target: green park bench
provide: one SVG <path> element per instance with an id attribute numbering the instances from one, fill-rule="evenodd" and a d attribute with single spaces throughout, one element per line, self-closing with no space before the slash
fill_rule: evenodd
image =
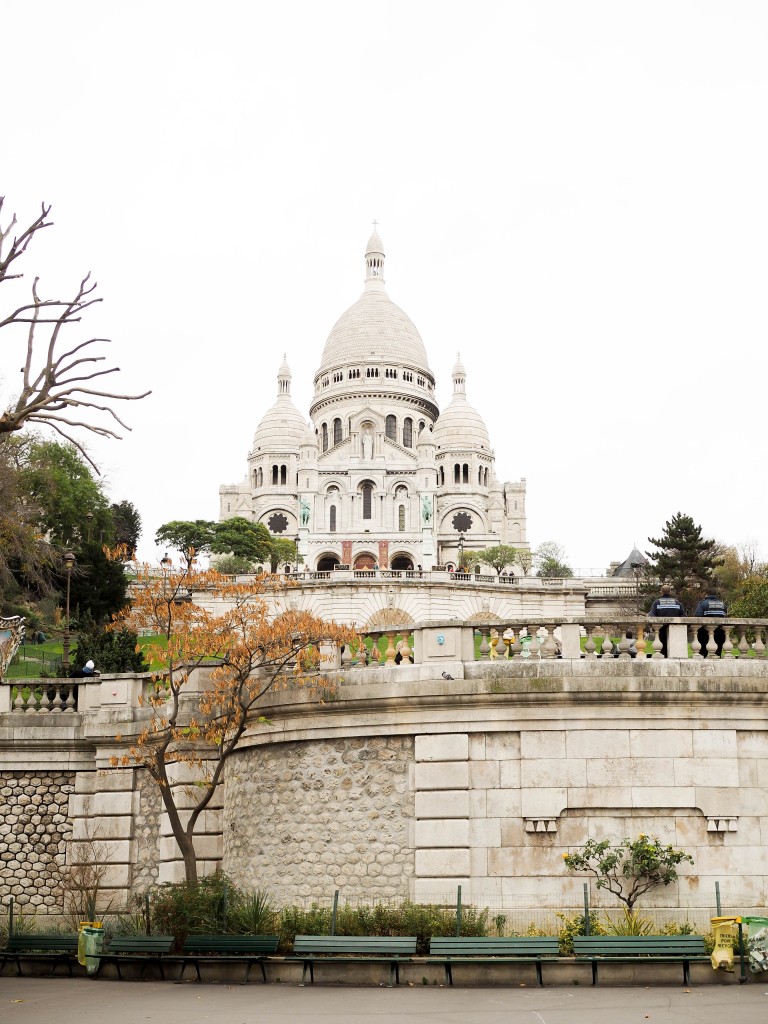
<path id="1" fill-rule="evenodd" d="M 430 959 L 442 962 L 445 969 L 445 980 L 447 985 L 453 985 L 453 967 L 458 963 L 487 964 L 534 963 L 539 985 L 543 985 L 542 972 L 542 958 L 552 959 L 559 956 L 559 939 L 555 936 L 533 937 L 478 937 L 456 936 L 454 937 L 433 937 L 430 941 Z"/>
<path id="2" fill-rule="evenodd" d="M 389 965 L 389 987 L 399 983 L 399 967 L 401 962 L 415 954 L 417 937 L 320 935 L 297 935 L 294 940 L 293 957 L 303 962 L 303 971 L 300 985 L 304 985 L 308 970 L 311 983 L 314 984 L 314 967 L 317 962 L 350 963 L 385 963 Z"/>
<path id="3" fill-rule="evenodd" d="M 127 963 L 141 963 L 141 977 L 143 977 L 147 967 L 151 965 L 157 966 L 161 977 L 165 978 L 163 967 L 163 957 L 169 954 L 174 943 L 174 935 L 162 935 L 154 936 L 139 935 L 135 936 L 112 936 L 105 951 L 101 953 L 99 967 L 96 973 L 99 974 L 105 963 L 111 963 L 116 966 L 118 977 L 122 980 L 121 966 Z"/>
<path id="4" fill-rule="evenodd" d="M 15 934 L 9 937 L 5 948 L 0 953 L 2 960 L 0 967 L 0 974 L 9 960 L 16 963 L 18 975 L 22 975 L 21 956 L 51 962 L 51 975 L 55 974 L 55 969 L 58 963 L 65 963 L 71 977 L 73 964 L 76 960 L 78 947 L 78 934 L 62 934 L 40 933 L 38 934 Z"/>
<path id="5" fill-rule="evenodd" d="M 279 940 L 278 935 L 189 935 L 184 942 L 182 955 L 169 958 L 182 963 L 181 979 L 188 964 L 192 964 L 195 968 L 197 980 L 201 982 L 200 961 L 219 963 L 239 962 L 246 965 L 244 983 L 248 982 L 251 969 L 254 964 L 260 965 L 264 983 L 267 981 L 264 962 L 268 954 L 276 952 Z"/>
<path id="6" fill-rule="evenodd" d="M 615 936 L 592 935 L 574 937 L 574 951 L 577 962 L 590 962 L 592 967 L 592 985 L 598 982 L 598 967 L 602 964 L 620 963 L 629 964 L 643 963 L 657 965 L 661 963 L 681 963 L 683 970 L 683 985 L 690 985 L 690 963 L 695 962 L 709 962 L 710 958 L 705 949 L 703 937 L 698 935 L 679 935 Z"/>

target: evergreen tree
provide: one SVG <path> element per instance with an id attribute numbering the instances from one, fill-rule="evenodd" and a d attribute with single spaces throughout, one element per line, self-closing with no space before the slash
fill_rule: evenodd
<path id="1" fill-rule="evenodd" d="M 714 571 L 721 562 L 716 553 L 716 541 L 703 539 L 701 526 L 695 524 L 692 518 L 682 513 L 677 513 L 665 525 L 663 535 L 659 538 L 647 538 L 658 550 L 646 553 L 653 563 L 653 571 L 658 580 L 669 582 L 676 597 L 681 601 L 687 613 L 691 614 L 697 602 L 713 584 Z"/>

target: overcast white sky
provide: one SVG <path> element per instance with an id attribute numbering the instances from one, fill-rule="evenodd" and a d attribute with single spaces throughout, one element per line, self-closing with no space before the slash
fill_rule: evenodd
<path id="1" fill-rule="evenodd" d="M 133 500 L 144 519 L 143 557 L 155 558 L 154 531 L 169 518 L 217 518 L 217 486 L 241 480 L 256 424 L 276 396 L 276 374 L 284 350 L 293 369 L 293 400 L 306 416 L 324 342 L 335 320 L 362 292 L 364 248 L 375 217 L 387 251 L 387 292 L 412 318 L 424 339 L 443 408 L 451 398 L 450 371 L 459 348 L 466 367 L 468 400 L 485 416 L 501 479 L 527 478 L 529 540 L 559 540 L 574 567 L 604 566 L 657 535 L 674 512 L 691 514 L 709 536 L 734 543 L 753 537 L 767 554 L 765 422 L 768 247 L 768 5 L 762 0 L 603 2 L 271 2 L 5 2 L 2 6 L 3 97 L 0 124 L 0 192 L 24 222 L 36 216 L 41 199 L 53 203 L 56 226 L 36 242 L 26 266 L 48 292 L 65 291 L 90 268 L 104 296 L 87 329 L 110 337 L 125 389 L 153 388 L 153 396 L 124 410 L 134 431 L 120 442 L 90 444 L 116 500 Z M 0 353 L 0 400 L 17 388 L 19 354 L 5 338 Z"/>

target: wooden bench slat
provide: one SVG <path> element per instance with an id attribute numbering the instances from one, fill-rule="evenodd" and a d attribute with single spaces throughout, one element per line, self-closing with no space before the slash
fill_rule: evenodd
<path id="1" fill-rule="evenodd" d="M 529 962 L 534 964 L 539 985 L 543 985 L 542 968 L 542 957 L 555 957 L 559 955 L 559 940 L 557 936 L 513 937 L 475 937 L 454 936 L 450 937 L 433 937 L 430 941 L 430 957 L 444 963 L 446 985 L 453 985 L 453 967 L 458 963 L 524 963 Z"/>
<path id="2" fill-rule="evenodd" d="M 318 962 L 350 963 L 359 962 L 379 962 L 388 963 L 390 968 L 389 987 L 399 982 L 399 964 L 402 957 L 410 957 L 416 953 L 417 936 L 319 936 L 297 935 L 294 940 L 294 957 L 303 961 L 303 972 L 300 985 L 304 985 L 308 969 L 311 981 L 314 985 L 314 965 Z M 339 954 L 357 954 L 353 956 L 344 956 Z"/>
<path id="3" fill-rule="evenodd" d="M 666 936 L 574 936 L 574 950 L 577 960 L 591 963 L 593 985 L 597 983 L 599 963 L 678 963 L 682 965 L 684 985 L 690 984 L 690 962 L 709 961 L 702 936 L 694 935 Z"/>
<path id="4" fill-rule="evenodd" d="M 194 964 L 197 980 L 201 982 L 200 965 L 201 960 L 236 962 L 246 965 L 244 982 L 248 982 L 252 965 L 259 964 L 265 984 L 267 979 L 264 964 L 267 954 L 276 952 L 279 944 L 279 935 L 188 935 L 184 943 L 182 955 L 173 959 L 182 964 L 181 979 L 188 964 Z"/>
<path id="5" fill-rule="evenodd" d="M 5 964 L 10 960 L 16 963 L 18 975 L 22 975 L 21 960 L 22 955 L 34 956 L 38 958 L 51 961 L 51 974 L 55 974 L 55 968 L 59 962 L 65 962 L 72 976 L 72 967 L 78 947 L 78 935 L 74 933 L 61 934 L 47 933 L 16 934 L 9 937 L 5 949 L 0 951 L 0 974 L 4 970 Z"/>

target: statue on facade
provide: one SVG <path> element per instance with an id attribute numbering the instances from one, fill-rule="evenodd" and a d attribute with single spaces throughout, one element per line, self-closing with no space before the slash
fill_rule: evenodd
<path id="1" fill-rule="evenodd" d="M 300 521 L 302 526 L 306 527 L 309 525 L 311 508 L 308 500 L 304 498 L 300 498 Z"/>
<path id="2" fill-rule="evenodd" d="M 422 518 L 424 523 L 427 524 L 431 522 L 432 516 L 432 505 L 430 497 L 427 495 L 422 496 Z"/>
<path id="3" fill-rule="evenodd" d="M 373 453 L 373 442 L 371 434 L 366 431 L 362 436 L 362 455 L 363 459 L 368 460 L 372 459 Z"/>

